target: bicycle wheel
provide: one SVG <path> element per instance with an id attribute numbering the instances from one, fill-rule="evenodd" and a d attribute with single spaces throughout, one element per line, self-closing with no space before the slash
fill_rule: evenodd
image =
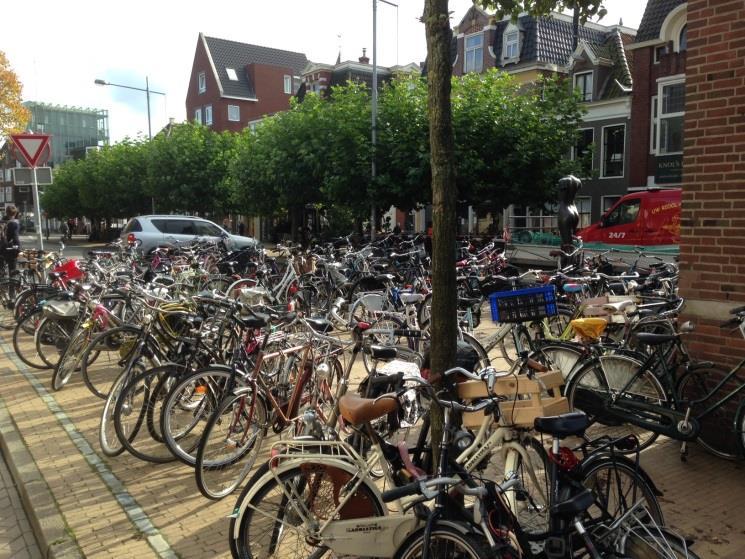
<path id="1" fill-rule="evenodd" d="M 395 315 L 387 314 L 377 318 L 366 311 L 359 313 L 355 313 L 355 317 L 359 320 L 366 321 L 370 321 L 372 330 L 391 330 L 391 332 L 380 332 L 369 335 L 370 343 L 374 345 L 393 346 L 397 345 L 400 341 L 400 337 L 394 335 L 392 331 L 406 328 L 404 320 Z M 362 359 L 366 372 L 369 373 L 373 370 L 374 365 L 374 361 L 368 353 L 363 351 L 362 354 Z"/>
<path id="2" fill-rule="evenodd" d="M 488 478 L 496 480 L 502 479 L 512 471 L 519 476 L 521 483 L 513 489 L 505 493 L 506 500 L 510 505 L 522 528 L 528 535 L 548 532 L 550 479 L 550 465 L 547 453 L 540 441 L 532 437 L 526 437 L 518 442 L 526 456 L 514 449 L 506 449 L 507 453 L 499 451 L 493 452 L 488 461 L 476 467 Z"/>
<path id="3" fill-rule="evenodd" d="M 0 328 L 8 330 L 12 330 L 16 324 L 15 305 L 16 299 L 22 291 L 20 282 L 16 280 L 8 279 L 0 281 Z"/>
<path id="4" fill-rule="evenodd" d="M 135 351 L 137 339 L 141 333 L 141 328 L 130 325 L 125 325 L 107 330 L 93 337 L 82 355 L 80 364 L 82 377 L 85 384 L 90 391 L 99 398 L 106 399 L 112 385 L 122 372 L 123 368 L 130 359 L 131 353 Z"/>
<path id="5" fill-rule="evenodd" d="M 715 365 L 692 369 L 680 379 L 677 388 L 678 399 L 686 406 L 690 401 L 691 417 L 697 417 L 716 402 L 723 398 L 739 385 L 731 382 L 715 391 L 718 384 L 730 370 Z M 701 429 L 697 441 L 702 447 L 715 456 L 729 460 L 734 460 L 738 458 L 738 438 L 733 429 L 736 425 L 736 411 L 726 404 L 715 409 L 700 420 Z M 708 396 L 705 401 L 698 403 L 691 403 Z"/>
<path id="6" fill-rule="evenodd" d="M 664 408 L 668 408 L 668 400 L 662 387 L 656 377 L 650 371 L 643 371 L 617 400 L 613 410 L 608 411 L 611 400 L 629 383 L 639 370 L 640 362 L 625 356 L 615 355 L 606 355 L 598 358 L 581 369 L 570 379 L 565 391 L 571 409 L 579 409 L 586 412 L 592 423 L 586 431 L 586 436 L 592 440 L 604 435 L 616 438 L 632 435 L 637 437 L 641 449 L 647 448 L 656 440 L 658 434 L 646 428 L 623 421 L 620 417 L 627 417 L 631 415 L 623 406 L 624 402 L 643 403 Z M 646 413 L 645 418 L 650 421 L 650 413 Z"/>
<path id="7" fill-rule="evenodd" d="M 465 530 L 459 530 L 451 525 L 435 523 L 428 538 L 423 527 L 408 537 L 396 552 L 395 559 L 418 559 L 422 557 L 426 547 L 429 559 L 482 559 L 487 557 L 494 558 L 511 558 L 519 556 L 508 548 L 501 548 L 497 554 L 491 551 L 487 541 L 479 535 Z"/>
<path id="8" fill-rule="evenodd" d="M 501 339 L 497 346 L 499 349 L 502 357 L 511 367 L 518 358 L 518 351 L 515 338 L 522 351 L 531 351 L 533 344 L 532 339 L 529 332 L 525 326 L 521 324 L 514 324 L 511 333 Z"/>
<path id="9" fill-rule="evenodd" d="M 201 493 L 209 499 L 219 500 L 233 492 L 247 476 L 260 452 L 267 427 L 267 414 L 263 401 L 247 389 L 230 396 L 222 403 L 206 424 L 198 449 L 195 469 L 197 485 Z"/>
<path id="10" fill-rule="evenodd" d="M 37 355 L 38 355 L 47 368 L 55 368 L 64 352 L 71 340 L 75 326 L 75 320 L 64 319 L 60 320 L 56 319 L 51 319 L 44 317 L 40 322 L 34 336 Z"/>
<path id="11" fill-rule="evenodd" d="M 745 401 L 740 403 L 740 404 L 736 413 L 735 423 L 734 427 L 735 431 L 736 447 L 740 457 L 745 457 Z"/>
<path id="12" fill-rule="evenodd" d="M 79 369 L 80 360 L 90 340 L 90 334 L 91 332 L 89 328 L 80 328 L 75 334 L 65 350 L 55 368 L 52 377 L 52 389 L 59 392 L 67 383 L 71 377 L 74 371 Z"/>
<path id="13" fill-rule="evenodd" d="M 106 456 L 112 457 L 121 454 L 125 449 L 117 432 L 115 421 L 115 410 L 120 396 L 133 377 L 151 368 L 146 363 L 139 359 L 130 363 L 113 383 L 109 392 L 102 412 L 99 427 L 99 442 L 102 450 Z M 135 438 L 141 424 L 141 420 L 134 424 L 127 424 L 128 427 L 137 427 L 131 431 L 125 432 L 123 438 Z"/>
<path id="14" fill-rule="evenodd" d="M 321 543 L 313 539 L 312 525 L 321 525 L 338 507 L 343 490 L 353 477 L 345 470 L 325 464 L 313 463 L 296 467 L 268 479 L 263 486 L 256 490 L 240 518 L 231 521 L 231 536 L 236 522 L 239 526 L 238 539 L 231 542 L 236 552 L 236 556 L 242 559 L 292 558 L 303 559 L 322 556 L 325 552 Z M 340 519 L 362 518 L 383 515 L 383 506 L 367 483 L 363 482 L 337 514 Z M 236 509 L 240 508 L 249 491 L 255 489 L 255 483 L 248 482 L 236 504 Z M 257 482 L 268 469 L 265 464 L 251 480 Z"/>
<path id="15" fill-rule="evenodd" d="M 655 491 L 646 478 L 638 470 L 635 464 L 625 459 L 615 459 L 611 456 L 589 464 L 582 472 L 582 484 L 592 491 L 596 501 L 588 510 L 586 514 L 589 519 L 588 526 L 597 523 L 608 524 L 617 519 L 639 501 L 643 502 L 652 519 L 660 526 L 664 524 L 664 517 Z"/>
<path id="16" fill-rule="evenodd" d="M 170 390 L 161 409 L 160 418 L 160 430 L 165 444 L 175 457 L 191 466 L 195 465 L 198 446 L 207 423 L 222 399 L 224 389 L 232 375 L 231 370 L 226 367 L 208 367 L 186 375 L 177 381 Z"/>
<path id="17" fill-rule="evenodd" d="M 117 400 L 114 412 L 114 426 L 119 441 L 128 452 L 142 460 L 155 463 L 165 463 L 176 459 L 166 446 L 153 435 L 152 420 L 155 408 L 159 408 L 164 396 L 164 390 L 159 390 L 163 378 L 172 374 L 173 368 L 170 364 L 144 371 L 133 378 L 122 391 Z"/>
<path id="18" fill-rule="evenodd" d="M 563 377 L 566 381 L 577 367 L 582 358 L 582 351 L 576 348 L 566 345 L 562 345 L 547 344 L 538 347 L 529 357 L 555 370 L 561 371 Z"/>
<path id="19" fill-rule="evenodd" d="M 462 342 L 465 342 L 475 350 L 478 355 L 478 362 L 475 370 L 481 370 L 491 365 L 491 361 L 486 351 L 480 342 L 473 336 L 465 332 L 461 332 Z"/>
<path id="20" fill-rule="evenodd" d="M 32 368 L 41 369 L 47 369 L 46 365 L 37 354 L 36 347 L 33 336 L 42 318 L 42 313 L 41 309 L 36 309 L 22 317 L 17 324 L 13 332 L 12 344 L 15 352 L 21 361 Z"/>

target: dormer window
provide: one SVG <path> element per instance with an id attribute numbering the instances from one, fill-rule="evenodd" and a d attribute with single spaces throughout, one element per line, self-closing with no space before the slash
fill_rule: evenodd
<path id="1" fill-rule="evenodd" d="M 200 72 L 198 75 L 198 91 L 200 94 L 205 92 L 206 90 L 206 76 L 204 72 Z"/>
<path id="2" fill-rule="evenodd" d="M 234 81 L 238 81 L 238 77 L 236 72 L 234 68 L 226 68 L 227 75 L 229 80 Z"/>
<path id="3" fill-rule="evenodd" d="M 579 90 L 581 100 L 584 102 L 588 102 L 592 101 L 593 91 L 593 71 L 588 72 L 578 73 L 574 75 L 574 87 Z"/>
<path id="4" fill-rule="evenodd" d="M 503 34 L 502 55 L 502 61 L 506 63 L 513 62 L 515 63 L 519 61 L 520 49 L 520 32 L 518 27 L 510 22 L 507 26 Z"/>
<path id="5" fill-rule="evenodd" d="M 480 73 L 483 69 L 483 33 L 476 33 L 465 38 L 465 52 L 464 73 L 473 72 Z"/>

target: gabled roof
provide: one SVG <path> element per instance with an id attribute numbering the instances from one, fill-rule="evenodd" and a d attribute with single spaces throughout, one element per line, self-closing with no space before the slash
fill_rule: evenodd
<path id="1" fill-rule="evenodd" d="M 636 37 L 636 42 L 639 43 L 660 38 L 659 37 L 662 24 L 667 16 L 673 9 L 682 4 L 686 3 L 686 0 L 648 0 Z"/>
<path id="2" fill-rule="evenodd" d="M 220 89 L 221 95 L 226 96 L 252 99 L 256 97 L 254 85 L 245 71 L 245 67 L 250 64 L 260 64 L 292 69 L 293 75 L 300 75 L 308 62 L 305 54 L 238 42 L 224 39 L 209 37 L 200 34 L 204 41 L 205 47 L 212 63 Z M 228 78 L 227 68 L 234 68 L 238 80 L 232 80 Z"/>

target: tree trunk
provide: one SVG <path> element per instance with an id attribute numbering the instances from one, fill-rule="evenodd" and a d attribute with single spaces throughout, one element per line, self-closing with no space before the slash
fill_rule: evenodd
<path id="1" fill-rule="evenodd" d="M 433 204 L 433 240 L 432 273 L 433 296 L 431 308 L 431 344 L 430 348 L 432 377 L 435 382 L 439 375 L 455 363 L 457 331 L 457 308 L 455 262 L 456 222 L 456 208 L 457 198 L 454 161 L 454 142 L 451 109 L 451 77 L 450 44 L 452 33 L 450 27 L 447 0 L 425 0 L 424 17 L 428 50 L 427 65 L 428 98 Z M 432 467 L 436 469 L 439 458 L 439 442 L 442 435 L 442 416 L 433 405 L 431 417 L 431 443 L 434 456 Z"/>

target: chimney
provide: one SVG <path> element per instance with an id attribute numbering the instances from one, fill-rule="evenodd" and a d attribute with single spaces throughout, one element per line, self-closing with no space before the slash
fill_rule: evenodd
<path id="1" fill-rule="evenodd" d="M 362 56 L 358 59 L 361 64 L 369 64 L 370 60 L 366 55 L 366 48 L 363 48 L 363 52 Z"/>

